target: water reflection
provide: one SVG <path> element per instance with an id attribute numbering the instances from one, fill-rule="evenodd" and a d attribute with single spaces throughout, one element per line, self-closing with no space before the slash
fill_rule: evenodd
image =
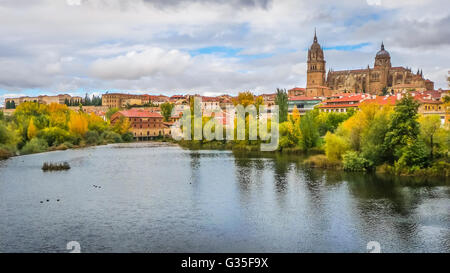
<path id="1" fill-rule="evenodd" d="M 406 178 L 395 178 L 371 174 L 349 173 L 306 168 L 302 163 L 303 158 L 298 156 L 286 156 L 274 153 L 268 155 L 231 153 L 226 151 L 188 151 L 171 146 L 144 144 L 109 146 L 20 157 L 0 162 L 0 230 L 0 252 L 45 252 L 64 251 L 66 236 L 82 241 L 86 252 L 248 252 L 364 252 L 368 241 L 379 241 L 384 252 L 450 252 L 450 188 L 448 182 L 430 180 L 422 183 Z M 39 169 L 43 161 L 69 161 L 73 167 L 69 172 L 45 174 Z M 39 199 L 62 195 L 62 203 L 39 206 Z M 92 190 L 92 184 L 102 184 L 104 191 Z"/>

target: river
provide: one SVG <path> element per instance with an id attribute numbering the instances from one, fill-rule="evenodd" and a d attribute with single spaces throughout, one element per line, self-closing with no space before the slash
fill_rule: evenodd
<path id="1" fill-rule="evenodd" d="M 448 181 L 430 181 L 420 184 L 410 179 L 397 179 L 369 174 L 355 174 L 306 168 L 301 164 L 302 158 L 285 156 L 264 156 L 236 155 L 229 151 L 189 151 L 176 146 L 159 143 L 132 143 L 54 152 L 17 157 L 0 162 L 0 252 L 68 252 L 66 246 L 69 241 L 79 242 L 82 252 L 262 252 L 367 252 L 367 242 L 378 241 L 382 252 L 450 252 L 450 187 Z M 43 163 L 68 161 L 72 167 L 69 171 L 44 173 L 41 169 Z"/>

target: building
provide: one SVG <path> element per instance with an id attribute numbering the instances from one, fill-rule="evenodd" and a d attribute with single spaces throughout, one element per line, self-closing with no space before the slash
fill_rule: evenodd
<path id="1" fill-rule="evenodd" d="M 324 101 L 319 107 L 321 112 L 336 112 L 343 113 L 347 112 L 351 109 L 357 110 L 363 101 L 369 99 L 373 99 L 376 97 L 368 94 L 348 94 L 348 95 L 337 97 L 339 98 L 333 98 L 329 100 Z"/>
<path id="2" fill-rule="evenodd" d="M 60 95 L 50 96 L 44 95 L 33 97 L 26 96 L 17 98 L 6 98 L 5 101 L 5 108 L 8 109 L 14 108 L 21 104 L 25 102 L 36 102 L 42 104 L 49 104 L 54 103 L 61 104 L 65 104 L 70 102 L 72 105 L 81 103 L 83 98 L 75 96 L 73 98 L 71 95 L 65 94 L 58 94 Z"/>
<path id="3" fill-rule="evenodd" d="M 136 140 L 148 140 L 156 137 L 165 136 L 170 136 L 170 129 L 168 125 L 163 122 L 163 116 L 160 114 L 155 112 L 151 112 L 147 110 L 139 109 L 132 109 L 124 111 L 120 111 L 111 116 L 111 123 L 113 126 L 123 118 L 129 119 L 130 126 L 130 130 Z"/>
<path id="4" fill-rule="evenodd" d="M 107 94 L 102 95 L 102 105 L 107 107 L 110 108 L 121 108 L 125 104 L 127 100 L 135 99 L 137 100 L 141 100 L 141 102 L 146 100 L 146 97 L 141 95 L 124 94 L 118 93 L 105 93 Z"/>
<path id="5" fill-rule="evenodd" d="M 296 87 L 295 88 L 288 90 L 288 96 L 304 96 L 308 95 L 306 93 L 306 88 L 302 88 Z"/>
<path id="6" fill-rule="evenodd" d="M 380 49 L 377 53 L 375 57 L 374 67 L 372 69 L 368 64 L 366 69 L 335 71 L 330 69 L 326 75 L 326 63 L 324 54 L 322 48 L 318 42 L 317 35 L 315 34 L 313 43 L 308 51 L 307 74 L 307 86 L 305 95 L 310 96 L 329 96 L 332 92 L 366 93 L 379 95 L 386 91 L 396 92 L 407 91 L 420 91 L 433 90 L 435 86 L 433 82 L 424 78 L 421 69 L 413 74 L 410 68 L 400 67 L 392 67 L 391 62 L 391 57 L 388 51 L 386 51 L 383 42 Z"/>
<path id="7" fill-rule="evenodd" d="M 322 100 L 319 98 L 310 97 L 302 96 L 289 96 L 288 103 L 288 112 L 292 112 L 295 107 L 299 110 L 300 114 L 303 115 L 308 111 L 313 110 L 315 106 L 319 105 L 320 104 Z"/>

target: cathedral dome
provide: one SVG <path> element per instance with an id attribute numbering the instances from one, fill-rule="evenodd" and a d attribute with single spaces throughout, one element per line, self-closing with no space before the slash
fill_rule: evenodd
<path id="1" fill-rule="evenodd" d="M 389 52 L 385 50 L 384 45 L 382 42 L 381 49 L 376 55 L 377 58 L 390 58 L 390 56 Z"/>
<path id="2" fill-rule="evenodd" d="M 315 31 L 314 40 L 314 41 L 310 48 L 311 51 L 321 50 L 321 47 L 319 43 L 318 42 L 317 36 Z"/>

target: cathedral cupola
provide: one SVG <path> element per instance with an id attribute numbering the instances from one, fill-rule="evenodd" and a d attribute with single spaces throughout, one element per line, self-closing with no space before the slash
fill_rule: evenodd
<path id="1" fill-rule="evenodd" d="M 380 51 L 377 52 L 375 60 L 375 67 L 391 67 L 390 56 L 389 52 L 385 50 L 384 43 L 382 42 Z"/>
<path id="2" fill-rule="evenodd" d="M 318 42 L 317 34 L 315 30 L 315 33 L 313 43 L 310 48 L 308 54 L 308 60 L 320 60 L 318 61 L 324 60 L 324 56 L 323 51 L 319 43 Z"/>

